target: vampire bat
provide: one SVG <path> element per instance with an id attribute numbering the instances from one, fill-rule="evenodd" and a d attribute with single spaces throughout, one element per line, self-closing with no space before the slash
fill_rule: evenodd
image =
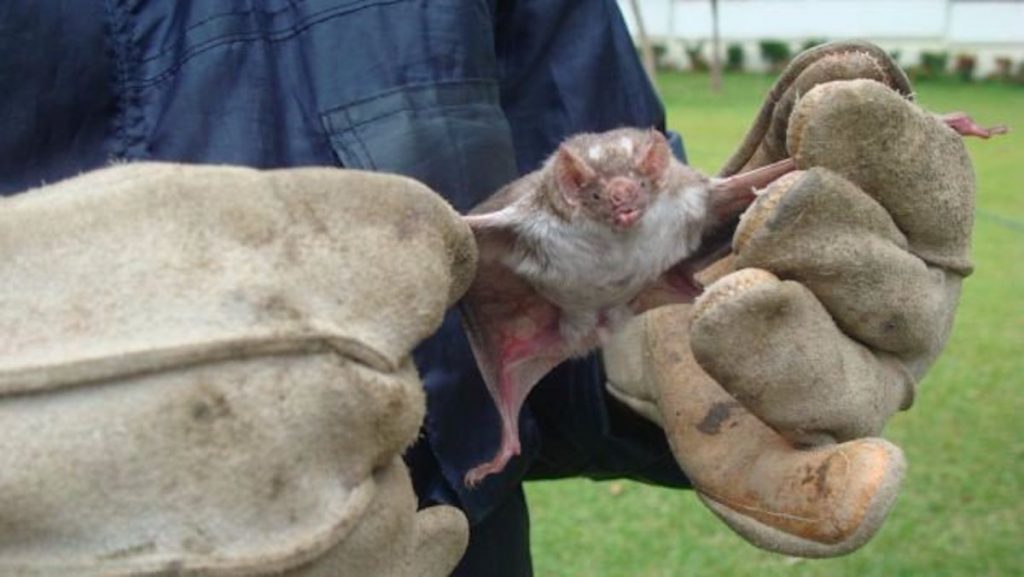
<path id="1" fill-rule="evenodd" d="M 626 128 L 599 134 L 582 134 L 565 141 L 540 169 L 504 187 L 465 217 L 477 238 L 480 254 L 478 276 L 461 303 L 462 315 L 476 359 L 502 419 L 502 441 L 496 458 L 471 470 L 464 480 L 469 486 L 504 468 L 508 460 L 519 453 L 518 414 L 529 391 L 547 372 L 568 358 L 582 356 L 594 349 L 635 314 L 659 304 L 691 301 L 700 292 L 691 276 L 709 258 L 697 258 L 702 239 L 717 225 L 740 213 L 754 198 L 753 191 L 794 168 L 790 159 L 727 179 L 708 178 L 674 159 L 666 139 L 657 131 Z"/>
<path id="2" fill-rule="evenodd" d="M 529 392 L 548 371 L 569 358 L 583 356 L 598 346 L 637 313 L 666 303 L 691 302 L 701 291 L 692 276 L 722 255 L 723 242 L 704 243 L 727 227 L 756 197 L 755 191 L 796 168 L 791 158 L 726 178 L 709 178 L 675 160 L 663 135 L 659 131 L 625 128 L 598 134 L 583 134 L 567 139 L 539 169 L 507 185 L 463 217 L 473 231 L 479 247 L 478 276 L 460 303 L 463 321 L 480 371 L 499 412 L 502 424 L 500 448 L 493 459 L 470 470 L 464 480 L 469 487 L 504 468 L 510 458 L 519 454 L 518 414 Z M 954 113 L 940 118 L 960 134 L 986 138 L 1006 132 L 1006 127 L 980 128 L 966 114 Z"/>

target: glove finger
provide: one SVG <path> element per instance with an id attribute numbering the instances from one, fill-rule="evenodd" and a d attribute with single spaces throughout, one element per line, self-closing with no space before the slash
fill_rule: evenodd
<path id="1" fill-rule="evenodd" d="M 378 370 L 392 372 L 407 364 L 409 352 L 438 328 L 447 309 L 468 287 L 475 272 L 476 250 L 471 231 L 443 199 L 420 183 L 399 176 L 321 168 L 260 171 L 240 168 L 138 163 L 111 167 L 4 200 L 0 215 L 0 304 L 0 380 L 23 383 L 29 374 L 38 375 L 41 384 L 101 377 L 117 367 L 176 362 L 194 352 L 220 349 L 196 343 L 258 343 L 244 346 L 282 349 L 322 341 Z M 32 371 L 61 358 L 61 370 Z M 106 358 L 123 359 L 112 364 L 99 361 Z"/>
<path id="2" fill-rule="evenodd" d="M 908 251 L 908 241 L 885 208 L 850 182 L 826 169 L 814 168 L 775 182 L 744 216 L 734 238 L 737 268 L 757 267 L 768 270 L 781 278 L 799 282 L 816 296 L 844 333 L 873 349 L 889 352 L 907 360 L 930 358 L 940 350 L 951 328 L 953 307 L 959 294 L 960 277 L 928 265 Z"/>
<path id="3" fill-rule="evenodd" d="M 909 250 L 926 262 L 966 275 L 972 270 L 968 253 L 973 217 L 974 174 L 961 137 L 938 119 L 880 83 L 868 80 L 851 80 L 818 85 L 800 99 L 791 116 L 787 140 L 792 155 L 800 168 L 818 166 L 832 170 L 866 192 L 891 214 L 896 225 L 907 238 Z"/>
<path id="4" fill-rule="evenodd" d="M 697 362 L 742 404 L 763 421 L 794 442 L 813 444 L 877 435 L 890 415 L 911 403 L 913 379 L 898 360 L 885 353 L 876 353 L 845 335 L 811 291 L 794 281 L 782 281 L 767 271 L 745 268 L 716 281 L 695 303 L 691 328 L 691 347 Z"/>
<path id="5" fill-rule="evenodd" d="M 790 115 L 797 100 L 818 84 L 836 80 L 863 78 L 873 79 L 908 97 L 911 93 L 910 84 L 902 70 L 880 47 L 869 43 L 844 41 L 825 44 L 805 51 L 795 58 L 773 85 L 744 141 L 719 173 L 725 176 L 783 159 L 789 155 L 786 142 Z"/>

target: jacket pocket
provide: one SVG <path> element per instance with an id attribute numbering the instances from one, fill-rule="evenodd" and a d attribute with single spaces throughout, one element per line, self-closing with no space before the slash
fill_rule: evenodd
<path id="1" fill-rule="evenodd" d="M 402 86 L 350 104 L 328 110 L 320 115 L 336 158 L 344 167 L 402 174 L 420 180 L 444 196 L 460 211 L 465 211 L 517 176 L 514 150 L 508 123 L 499 104 L 497 83 L 489 80 L 458 80 L 452 81 Z"/>

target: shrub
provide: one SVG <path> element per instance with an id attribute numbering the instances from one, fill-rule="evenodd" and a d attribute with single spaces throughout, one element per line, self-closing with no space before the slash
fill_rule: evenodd
<path id="1" fill-rule="evenodd" d="M 820 45 L 824 44 L 828 41 L 822 38 L 810 38 L 805 41 L 801 46 L 801 50 L 805 51 Z"/>
<path id="2" fill-rule="evenodd" d="M 1005 82 L 1012 80 L 1013 72 L 1013 63 L 1011 58 L 1003 56 L 1005 57 L 997 57 L 995 60 L 996 69 L 992 76 L 995 79 Z"/>
<path id="3" fill-rule="evenodd" d="M 948 52 L 935 52 L 923 51 L 920 56 L 920 71 L 922 76 L 926 78 L 936 78 L 945 74 L 948 63 Z"/>
<path id="4" fill-rule="evenodd" d="M 973 54 L 961 53 L 956 56 L 954 63 L 954 70 L 956 74 L 962 81 L 967 82 L 973 81 L 974 74 L 976 66 L 976 58 Z"/>
<path id="5" fill-rule="evenodd" d="M 703 40 L 692 46 L 688 44 L 684 45 L 684 49 L 690 62 L 691 68 L 693 71 L 702 72 L 708 71 L 710 67 L 706 58 L 703 54 Z"/>
<path id="6" fill-rule="evenodd" d="M 902 54 L 902 50 L 893 50 L 888 53 L 890 57 L 898 66 L 902 66 L 900 62 Z"/>
<path id="7" fill-rule="evenodd" d="M 791 51 L 788 44 L 782 41 L 772 40 L 764 40 L 759 43 L 761 58 L 768 63 L 770 69 L 774 72 L 779 72 L 789 61 L 791 57 Z"/>
<path id="8" fill-rule="evenodd" d="M 660 70 L 667 68 L 666 56 L 668 51 L 667 45 L 659 43 L 654 43 L 651 48 L 654 56 L 656 68 Z"/>
<path id="9" fill-rule="evenodd" d="M 726 70 L 736 72 L 744 70 L 745 52 L 743 46 L 737 43 L 732 43 L 727 46 L 726 59 Z"/>

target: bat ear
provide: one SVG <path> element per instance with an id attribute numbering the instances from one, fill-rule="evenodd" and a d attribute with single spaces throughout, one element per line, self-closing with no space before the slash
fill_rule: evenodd
<path id="1" fill-rule="evenodd" d="M 557 184 L 565 200 L 572 206 L 577 206 L 580 202 L 582 189 L 596 179 L 596 172 L 581 158 L 574 152 L 564 145 L 557 150 L 554 166 L 554 171 Z"/>
<path id="2" fill-rule="evenodd" d="M 644 143 L 640 148 L 637 157 L 637 166 L 640 173 L 648 177 L 656 179 L 660 178 L 668 167 L 671 157 L 671 151 L 667 141 L 660 131 L 651 128 Z"/>

